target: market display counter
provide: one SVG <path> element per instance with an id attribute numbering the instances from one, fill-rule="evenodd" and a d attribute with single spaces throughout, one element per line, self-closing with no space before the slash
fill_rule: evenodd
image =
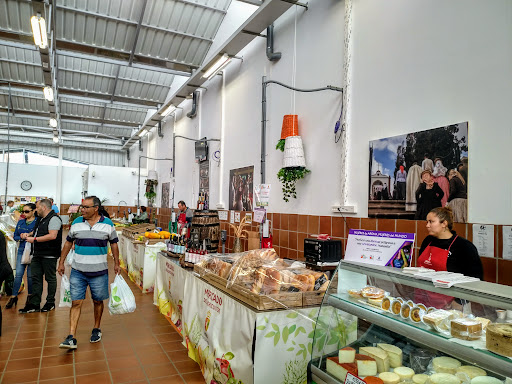
<path id="1" fill-rule="evenodd" d="M 188 349 L 189 356 L 199 364 L 206 383 L 263 383 L 270 384 L 293 383 L 306 383 L 307 367 L 313 350 L 337 350 L 340 337 L 355 341 L 356 333 L 354 316 L 342 314 L 332 307 L 323 307 L 319 317 L 320 307 L 313 307 L 266 311 L 257 311 L 211 285 L 191 272 L 182 268 L 176 260 L 160 252 L 157 256 L 154 302 L 182 336 Z M 353 329 L 345 330 L 345 324 L 353 324 Z"/>
<path id="2" fill-rule="evenodd" d="M 165 242 L 159 242 L 155 244 L 146 244 L 142 242 L 134 240 L 121 234 L 119 241 L 120 265 L 127 273 L 129 277 L 134 283 L 140 287 L 143 293 L 153 292 L 155 283 L 156 263 L 158 251 L 166 247 Z"/>

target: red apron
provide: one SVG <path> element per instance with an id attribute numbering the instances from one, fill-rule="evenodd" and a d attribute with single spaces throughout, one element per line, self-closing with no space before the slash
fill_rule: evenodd
<path id="1" fill-rule="evenodd" d="M 451 247 L 458 236 L 457 234 L 447 250 L 432 246 L 429 244 L 421 254 L 417 262 L 418 266 L 435 270 L 436 271 L 447 271 L 447 261 L 450 250 Z M 453 301 L 453 297 L 441 294 L 418 289 L 415 292 L 415 301 L 418 303 L 422 303 L 429 307 L 434 307 L 439 309 L 443 309 L 449 306 L 449 304 Z"/>
<path id="2" fill-rule="evenodd" d="M 182 232 L 182 228 L 187 224 L 186 217 L 186 213 L 180 213 L 178 217 L 178 233 L 180 236 Z M 189 235 L 188 230 L 187 232 L 187 238 Z"/>

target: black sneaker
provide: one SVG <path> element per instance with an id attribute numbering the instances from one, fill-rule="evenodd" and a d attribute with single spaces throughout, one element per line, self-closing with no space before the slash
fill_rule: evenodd
<path id="1" fill-rule="evenodd" d="M 102 334 L 100 329 L 98 328 L 94 328 L 92 331 L 91 337 L 90 339 L 90 343 L 95 343 L 100 341 L 101 339 Z"/>
<path id="2" fill-rule="evenodd" d="M 68 335 L 66 339 L 59 345 L 59 348 L 66 349 L 76 349 L 77 347 L 77 340 L 72 336 L 74 335 Z"/>
<path id="3" fill-rule="evenodd" d="M 40 311 L 43 312 L 48 312 L 55 309 L 55 304 L 48 303 L 44 303 L 46 304 L 42 307 Z"/>
<path id="4" fill-rule="evenodd" d="M 40 312 L 40 308 L 37 306 L 32 305 L 30 304 L 26 304 L 24 308 L 20 309 L 19 312 L 21 314 L 23 314 L 35 312 Z"/>

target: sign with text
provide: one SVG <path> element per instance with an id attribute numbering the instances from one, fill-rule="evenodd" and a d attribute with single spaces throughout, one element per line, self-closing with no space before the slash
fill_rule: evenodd
<path id="1" fill-rule="evenodd" d="M 394 232 L 387 232 L 367 230 L 356 230 L 350 229 L 344 260 L 354 261 L 383 266 L 392 266 L 398 268 L 406 267 L 410 266 L 413 254 L 413 246 L 415 238 L 415 234 Z"/>

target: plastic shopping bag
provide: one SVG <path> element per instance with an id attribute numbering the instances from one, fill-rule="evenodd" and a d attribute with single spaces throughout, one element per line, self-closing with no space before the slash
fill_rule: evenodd
<path id="1" fill-rule="evenodd" d="M 136 307 L 135 297 L 127 284 L 124 279 L 121 275 L 116 275 L 114 282 L 110 285 L 111 291 L 108 307 L 111 314 L 124 314 L 129 313 L 135 311 Z"/>
<path id="2" fill-rule="evenodd" d="M 68 254 L 65 260 L 65 265 L 71 266 L 74 259 L 75 253 L 73 249 L 71 249 Z"/>
<path id="3" fill-rule="evenodd" d="M 61 281 L 60 292 L 60 298 L 59 307 L 71 307 L 72 303 L 71 303 L 70 282 L 66 274 L 65 276 L 65 273 L 62 277 Z"/>
<path id="4" fill-rule="evenodd" d="M 33 255 L 31 251 L 32 249 L 32 244 L 28 242 L 26 242 L 25 245 L 21 260 L 21 264 L 30 264 L 32 260 Z"/>

